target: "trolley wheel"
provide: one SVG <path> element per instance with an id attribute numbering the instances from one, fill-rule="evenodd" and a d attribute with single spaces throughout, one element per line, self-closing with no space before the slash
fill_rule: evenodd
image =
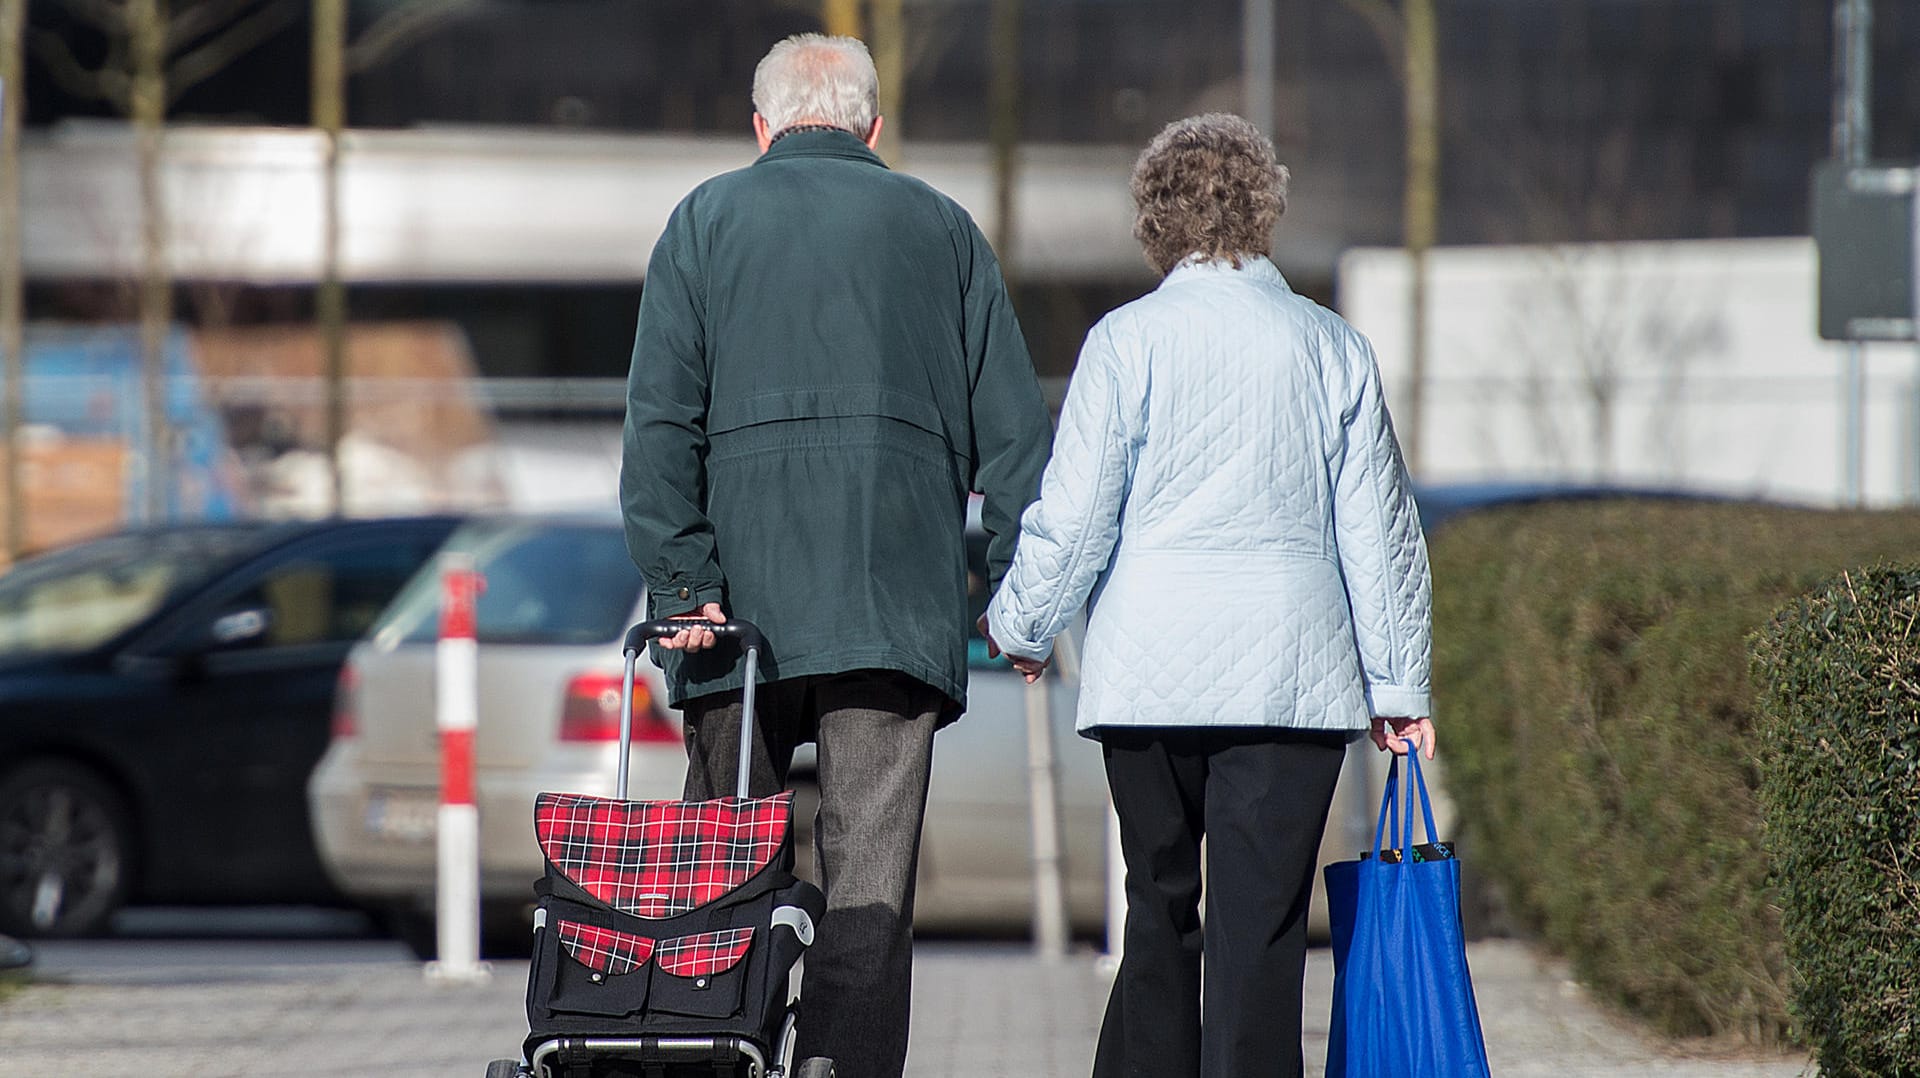
<path id="1" fill-rule="evenodd" d="M 94 770 L 62 760 L 45 760 L 21 766 L 0 780 L 0 932 L 25 938 L 90 936 L 102 932 L 127 895 L 132 879 L 133 833 L 122 798 Z"/>
<path id="2" fill-rule="evenodd" d="M 794 1073 L 794 1078 L 836 1078 L 836 1069 L 832 1060 L 825 1057 L 811 1057 L 799 1063 Z"/>
<path id="3" fill-rule="evenodd" d="M 487 1067 L 486 1078 L 524 1078 L 525 1073 L 521 1068 L 519 1061 L 511 1059 L 498 1059 L 490 1062 Z"/>

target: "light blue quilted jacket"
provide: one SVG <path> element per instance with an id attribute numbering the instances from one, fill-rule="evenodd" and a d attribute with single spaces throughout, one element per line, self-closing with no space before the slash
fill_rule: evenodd
<path id="1" fill-rule="evenodd" d="M 1425 544 L 1369 342 L 1338 316 L 1293 292 L 1271 261 L 1252 258 L 1236 269 L 1226 262 L 1181 264 L 1153 292 L 1106 315 L 1089 333 L 1072 380 L 1039 499 L 1026 510 L 1012 568 L 988 609 L 994 639 L 1011 655 L 1043 658 L 1083 604 L 1089 604 L 1078 717 L 1082 734 L 1113 726 L 1268 726 L 1323 730 L 1361 730 L 1371 716 L 1416 717 L 1429 715 L 1431 587 Z"/>

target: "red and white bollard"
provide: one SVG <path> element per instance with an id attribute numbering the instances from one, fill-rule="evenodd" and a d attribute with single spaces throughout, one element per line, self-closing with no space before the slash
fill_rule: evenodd
<path id="1" fill-rule="evenodd" d="M 437 941 L 438 961 L 427 964 L 426 975 L 436 981 L 467 982 L 486 980 L 490 971 L 479 961 L 479 835 L 474 773 L 477 718 L 477 671 L 476 604 L 484 583 L 469 554 L 448 552 L 441 557 L 443 589 L 436 669 L 436 716 L 441 746 L 442 797 L 438 813 Z"/>

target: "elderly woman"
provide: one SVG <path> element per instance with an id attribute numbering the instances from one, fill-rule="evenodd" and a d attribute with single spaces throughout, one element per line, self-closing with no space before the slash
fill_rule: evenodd
<path id="1" fill-rule="evenodd" d="M 1038 500 L 1025 512 L 1013 566 L 988 610 L 990 637 L 1032 679 L 1079 608 L 1090 601 L 1078 719 L 1080 732 L 1101 742 L 1127 868 L 1125 948 L 1098 1045 L 1095 1078 L 1224 1078 L 1301 1073 L 1302 986 L 1312 871 L 1346 744 L 1369 730 L 1380 749 L 1434 751 L 1429 714 L 1430 582 L 1424 542 L 1369 341 L 1336 315 L 1294 292 L 1268 257 L 1288 178 L 1269 141 L 1242 118 L 1214 113 L 1172 123 L 1149 144 L 1134 168 L 1135 234 L 1163 281 L 1155 291 L 1106 315 L 1087 335 Z M 1200 915 L 1202 835 L 1208 838 L 1205 933 Z"/>

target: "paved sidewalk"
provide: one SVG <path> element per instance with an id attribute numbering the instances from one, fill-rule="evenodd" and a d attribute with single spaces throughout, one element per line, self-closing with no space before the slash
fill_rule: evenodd
<path id="1" fill-rule="evenodd" d="M 475 988 L 431 988 L 391 944 L 341 943 L 343 959 L 279 966 L 241 960 L 183 967 L 114 969 L 64 962 L 57 946 L 42 953 L 41 981 L 0 996 L 0 1076 L 141 1075 L 145 1078 L 318 1078 L 368 1075 L 479 1078 L 489 1058 L 513 1053 L 523 1032 L 524 963 L 502 963 L 490 984 Z M 915 1027 L 909 1074 L 915 1078 L 1085 1078 L 1108 984 L 1095 957 L 1084 953 L 1056 966 L 1036 962 L 1024 946 L 940 943 L 920 945 L 915 988 Z M 1503 1078 L 1654 1075 L 1678 1078 L 1794 1078 L 1806 1071 L 1805 1060 L 1654 1046 L 1603 1016 L 1556 969 L 1517 943 L 1483 941 L 1470 952 L 1495 1073 Z M 1331 960 L 1324 950 L 1312 953 L 1308 997 L 1308 1074 L 1318 1074 L 1324 1062 Z"/>

